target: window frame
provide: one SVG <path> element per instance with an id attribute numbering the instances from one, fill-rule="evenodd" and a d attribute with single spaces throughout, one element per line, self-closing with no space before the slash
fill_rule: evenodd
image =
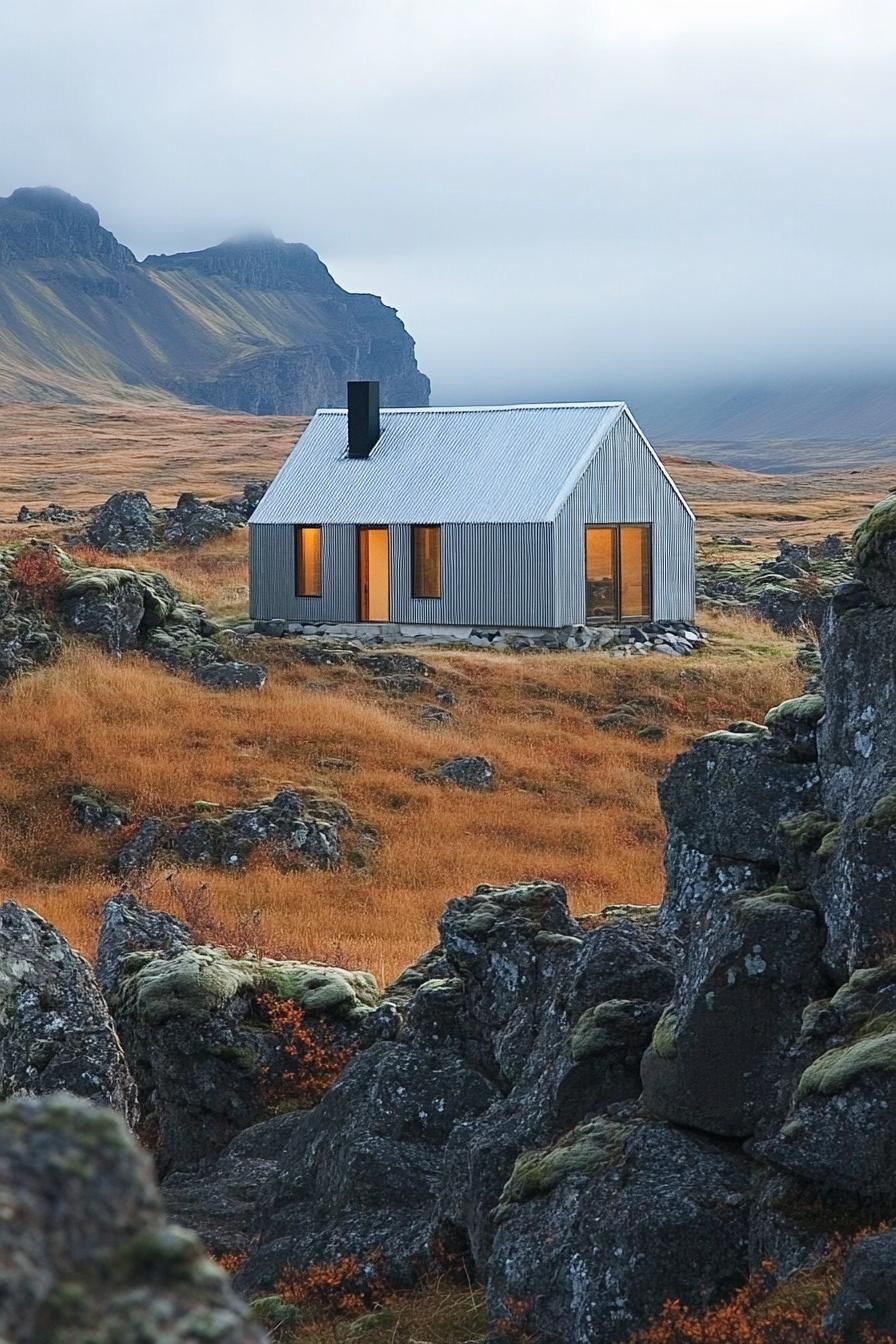
<path id="1" fill-rule="evenodd" d="M 585 618 L 586 623 L 596 625 L 616 625 L 645 623 L 653 620 L 655 607 L 654 542 L 654 526 L 652 522 L 594 522 L 585 524 L 583 555 L 586 599 Z M 649 564 L 647 571 L 649 614 L 636 617 L 622 615 L 622 587 L 621 534 L 622 528 L 637 528 L 647 533 Z M 588 532 L 592 529 L 606 529 L 611 532 L 614 563 L 614 590 L 615 608 L 614 615 L 609 617 L 590 617 L 587 609 L 588 559 Z"/>
<path id="2" fill-rule="evenodd" d="M 318 599 L 322 597 L 323 575 L 323 538 L 324 530 L 322 525 L 312 524 L 299 524 L 294 526 L 294 568 L 295 594 L 296 598 Z M 304 555 L 302 543 L 302 533 L 307 531 L 316 532 L 318 536 L 317 549 L 318 553 L 317 562 L 318 578 L 317 591 L 307 591 L 305 582 L 304 565 Z"/>
<path id="3" fill-rule="evenodd" d="M 416 600 L 431 601 L 442 600 L 443 593 L 442 524 L 412 524 L 411 529 L 411 588 L 412 598 Z M 435 532 L 437 536 L 437 592 L 421 592 L 422 578 L 418 561 L 417 537 L 419 532 Z"/>

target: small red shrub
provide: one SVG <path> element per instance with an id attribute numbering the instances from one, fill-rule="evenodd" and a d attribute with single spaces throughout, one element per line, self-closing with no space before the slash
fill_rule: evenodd
<path id="1" fill-rule="evenodd" d="M 359 1316 L 384 1305 L 388 1298 L 382 1270 L 382 1253 L 376 1250 L 363 1257 L 347 1256 L 331 1264 L 313 1265 L 302 1271 L 288 1269 L 276 1286 L 277 1293 L 285 1303 L 301 1308 L 308 1321 L 324 1320 L 337 1316 Z"/>
<path id="2" fill-rule="evenodd" d="M 40 545 L 35 545 L 19 551 L 10 569 L 10 581 L 38 605 L 51 606 L 65 582 L 65 575 L 54 552 Z"/>
<path id="3" fill-rule="evenodd" d="M 267 993 L 259 996 L 258 1003 L 268 1017 L 273 1032 L 280 1044 L 286 1066 L 279 1072 L 267 1071 L 264 1086 L 264 1101 L 272 1111 L 290 1108 L 305 1109 L 315 1105 L 332 1085 L 354 1053 L 353 1047 L 337 1045 L 329 1028 L 324 1024 L 309 1026 L 303 1009 L 292 1001 Z"/>

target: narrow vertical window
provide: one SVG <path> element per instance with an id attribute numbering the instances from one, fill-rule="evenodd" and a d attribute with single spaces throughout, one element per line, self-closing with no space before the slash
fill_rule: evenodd
<path id="1" fill-rule="evenodd" d="M 622 619 L 650 619 L 652 605 L 651 582 L 652 574 L 651 527 L 643 525 L 622 525 L 619 529 L 619 544 L 621 577 L 620 594 L 620 613 Z"/>
<path id="2" fill-rule="evenodd" d="M 296 595 L 302 597 L 321 597 L 321 543 L 322 529 L 317 526 L 300 526 L 295 529 L 296 539 Z"/>
<path id="3" fill-rule="evenodd" d="M 441 573 L 441 526 L 414 526 L 412 530 L 413 562 L 413 572 L 412 589 L 414 598 L 440 598 L 442 594 Z"/>

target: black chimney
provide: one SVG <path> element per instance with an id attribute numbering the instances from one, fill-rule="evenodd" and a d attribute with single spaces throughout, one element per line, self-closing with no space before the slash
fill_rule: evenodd
<path id="1" fill-rule="evenodd" d="M 347 385 L 348 423 L 348 457 L 355 459 L 367 459 L 379 439 L 381 431 L 380 422 L 379 381 L 349 381 Z"/>

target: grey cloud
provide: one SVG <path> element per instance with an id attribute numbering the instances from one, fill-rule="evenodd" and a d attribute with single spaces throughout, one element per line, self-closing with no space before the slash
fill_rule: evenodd
<path id="1" fill-rule="evenodd" d="M 889 365 L 896 329 L 891 252 L 896 210 L 892 173 L 896 112 L 891 87 L 896 38 L 886 0 L 627 0 L 564 0 L 458 0 L 446 7 L 401 0 L 349 0 L 337 6 L 306 0 L 129 0 L 31 1 L 0 18 L 0 190 L 49 181 L 94 202 L 108 227 L 139 254 L 202 246 L 259 225 L 316 247 L 342 284 L 381 293 L 407 320 L 438 400 L 490 400 L 509 396 L 626 395 L 629 385 Z"/>

